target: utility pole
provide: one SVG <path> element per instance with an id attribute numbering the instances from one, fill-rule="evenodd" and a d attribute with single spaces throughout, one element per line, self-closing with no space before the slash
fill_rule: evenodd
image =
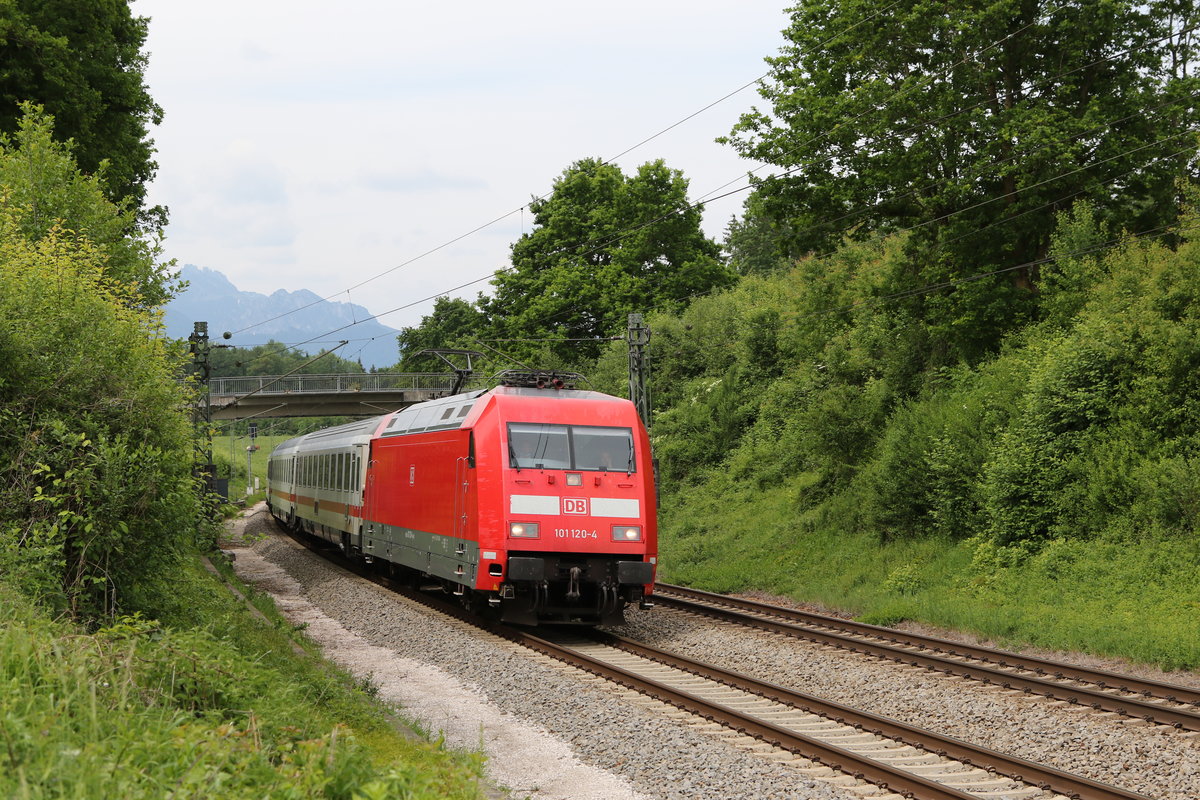
<path id="1" fill-rule="evenodd" d="M 648 346 L 650 338 L 650 328 L 644 324 L 642 314 L 630 313 L 628 319 L 627 337 L 629 361 L 629 396 L 647 429 L 651 426 L 651 399 L 649 381 L 649 361 Z"/>
<path id="2" fill-rule="evenodd" d="M 195 423 L 203 428 L 204 442 L 200 470 L 207 496 L 215 493 L 215 468 L 212 451 L 212 414 L 211 397 L 209 384 L 211 373 L 209 358 L 211 349 L 208 334 L 208 322 L 196 320 L 192 334 L 188 338 L 192 361 L 195 368 L 201 395 L 194 416 Z"/>

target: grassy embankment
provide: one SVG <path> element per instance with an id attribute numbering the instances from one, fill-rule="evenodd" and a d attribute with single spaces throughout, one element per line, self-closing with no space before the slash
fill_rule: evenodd
<path id="1" fill-rule="evenodd" d="M 774 489 L 753 492 L 698 490 L 677 495 L 664 508 L 660 559 L 662 579 L 721 592 L 757 589 L 850 612 L 863 621 L 887 626 L 908 619 L 975 633 L 1011 647 L 1026 645 L 1120 657 L 1170 668 L 1200 668 L 1200 541 L 1172 539 L 1133 545 L 1124 540 L 1059 541 L 1023 563 L 993 569 L 985 579 L 972 566 L 976 543 L 935 537 L 882 544 L 876 535 L 822 532 L 795 511 L 797 495 L 805 490 L 797 481 Z"/>
<path id="2" fill-rule="evenodd" d="M 316 649 L 275 613 L 268 598 L 246 591 L 272 623 L 258 621 L 213 577 L 195 562 L 181 575 L 159 587 L 169 599 L 153 621 L 140 616 L 120 618 L 94 632 L 58 618 L 0 583 L 0 692 L 0 795 L 11 798 L 188 798 L 477 798 L 480 761 L 476 755 L 450 752 L 433 743 L 408 739 L 396 725 L 392 712 L 373 699 L 371 689 L 321 659 Z M 302 657 L 292 652 L 296 641 L 306 651 Z"/>
<path id="3" fill-rule="evenodd" d="M 230 477 L 229 491 L 231 500 L 246 498 L 247 476 L 247 448 L 250 444 L 249 438 L 245 436 L 218 435 L 213 437 L 213 451 L 214 459 L 218 466 L 218 477 Z M 258 491 L 250 493 L 249 502 L 255 502 L 265 497 L 267 462 L 271 451 L 280 443 L 294 436 L 291 434 L 284 435 L 263 435 L 256 438 L 255 443 L 259 449 L 250 453 L 250 485 L 253 486 L 254 478 L 258 478 Z"/>
<path id="4" fill-rule="evenodd" d="M 1156 240 L 1128 241 L 1094 255 L 1089 243 L 1112 241 L 1084 209 L 1063 221 L 1054 264 L 1043 265 L 1038 309 L 991 350 L 972 359 L 947 355 L 959 329 L 931 323 L 909 304 L 876 302 L 903 274 L 903 237 L 850 245 L 829 258 L 799 262 L 791 272 L 744 280 L 730 292 L 698 299 L 681 316 L 654 315 L 655 413 L 652 437 L 662 470 L 662 577 L 717 590 L 761 589 L 841 608 L 878 623 L 908 619 L 975 632 L 1014 645 L 1025 643 L 1193 669 L 1200 665 L 1200 243 L 1183 238 L 1171 248 Z M 626 355 L 615 347 L 599 364 L 599 382 L 619 393 Z"/>

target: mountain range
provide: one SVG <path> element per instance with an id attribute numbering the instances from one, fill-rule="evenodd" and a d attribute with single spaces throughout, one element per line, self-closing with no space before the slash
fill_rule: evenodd
<path id="1" fill-rule="evenodd" d="M 345 302 L 322 301 L 320 296 L 306 289 L 291 291 L 280 289 L 269 295 L 239 290 L 224 274 L 216 270 L 188 264 L 181 268 L 181 277 L 189 283 L 187 289 L 168 303 L 165 309 L 165 324 L 168 336 L 184 339 L 192 333 L 194 321 L 207 321 L 211 340 L 220 342 L 223 331 L 236 331 L 254 325 L 254 329 L 233 337 L 229 343 L 247 347 L 273 340 L 291 344 L 318 338 L 301 348 L 315 353 L 341 339 L 353 340 L 337 354 L 351 360 L 360 360 L 365 367 L 385 368 L 396 364 L 399 358 L 396 335 L 400 332 L 372 320 L 345 327 L 372 316 L 363 306 Z M 280 317 L 290 311 L 312 305 L 302 311 Z"/>

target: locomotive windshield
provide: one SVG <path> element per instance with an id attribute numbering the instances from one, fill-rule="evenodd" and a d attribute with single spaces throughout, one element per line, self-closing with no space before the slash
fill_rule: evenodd
<path id="1" fill-rule="evenodd" d="M 632 473 L 636 471 L 632 432 L 631 428 L 542 424 L 536 423 L 509 423 L 508 429 L 509 466 L 519 469 L 533 468 L 590 471 L 608 471 Z"/>

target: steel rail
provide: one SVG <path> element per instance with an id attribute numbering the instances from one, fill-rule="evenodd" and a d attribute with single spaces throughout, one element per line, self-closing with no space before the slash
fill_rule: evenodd
<path id="1" fill-rule="evenodd" d="M 920 776 L 859 755 L 851 751 L 744 713 L 723 704 L 714 702 L 639 674 L 523 631 L 493 626 L 487 629 L 498 635 L 664 702 L 720 723 L 734 730 L 821 763 L 834 769 L 872 782 L 881 788 L 925 800 L 979 800 L 975 796 Z M 1111 800 L 1115 795 L 1103 799 Z"/>
<path id="2" fill-rule="evenodd" d="M 747 714 L 598 659 L 522 629 L 480 619 L 457 604 L 433 597 L 407 584 L 395 581 L 344 555 L 327 544 L 289 531 L 291 539 L 348 571 L 379 584 L 403 596 L 506 639 L 572 665 L 755 738 L 875 784 L 881 788 L 923 800 L 979 800 L 977 796 Z M 610 633 L 594 631 L 590 634 L 595 641 L 750 693 L 945 757 L 1078 800 L 1150 800 L 1145 796 L 919 728 L 707 664 L 662 651 Z"/>
<path id="3" fill-rule="evenodd" d="M 821 763 L 834 769 L 868 780 L 886 790 L 895 791 L 920 800 L 979 800 L 977 796 L 965 793 L 923 777 L 858 755 L 850 751 L 761 720 L 746 716 L 734 709 L 679 690 L 519 629 L 497 623 L 488 623 L 460 606 L 432 596 L 375 572 L 365 565 L 347 558 L 328 544 L 284 528 L 286 534 L 296 543 L 351 573 L 390 589 L 400 595 L 458 620 L 472 624 L 493 634 L 690 712 Z M 1080 800 L 1148 800 L 1138 795 L 1118 796 L 1092 798 L 1080 796 Z"/>
<path id="4" fill-rule="evenodd" d="M 597 631 L 592 634 L 597 641 L 663 664 L 790 706 L 868 731 L 968 765 L 994 771 L 1011 779 L 1080 800 L 1131 800 L 1144 795 L 1085 778 L 1045 765 L 985 748 L 884 717 L 792 690 L 733 671 L 683 657 L 610 633 Z"/>
<path id="5" fill-rule="evenodd" d="M 673 606 L 699 614 L 893 660 L 1008 688 L 1191 731 L 1200 731 L 1200 713 L 1171 708 L 1152 701 L 1115 695 L 1103 689 L 1152 694 L 1151 687 L 1163 692 L 1159 698 L 1178 703 L 1200 703 L 1200 692 L 1176 685 L 1133 678 L 1101 670 L 1094 670 L 945 640 L 900 632 L 896 630 L 660 583 L 653 596 L 657 604 Z M 1053 674 L 1054 679 L 1024 675 L 1006 670 L 1006 666 Z M 733 608 L 807 623 L 779 622 L 743 613 Z M 1103 687 L 1099 689 L 1066 686 L 1059 680 L 1077 680 Z M 952 656 L 982 660 L 997 667 L 966 663 Z M 882 644 L 856 637 L 872 637 L 893 643 Z M 908 646 L 935 653 L 931 655 L 907 650 Z M 842 633 L 822 631 L 813 626 L 833 629 Z"/>
<path id="6" fill-rule="evenodd" d="M 760 602 L 742 599 L 664 583 L 655 585 L 658 590 L 708 600 L 746 609 L 804 621 L 861 635 L 885 639 L 892 642 L 974 659 L 995 664 L 1002 667 L 1015 667 L 1041 674 L 1049 674 L 1057 678 L 1077 680 L 1121 691 L 1158 697 L 1173 702 L 1200 705 L 1200 689 L 1125 674 L 1097 668 L 1091 668 L 937 637 L 899 631 L 894 629 Z"/>

